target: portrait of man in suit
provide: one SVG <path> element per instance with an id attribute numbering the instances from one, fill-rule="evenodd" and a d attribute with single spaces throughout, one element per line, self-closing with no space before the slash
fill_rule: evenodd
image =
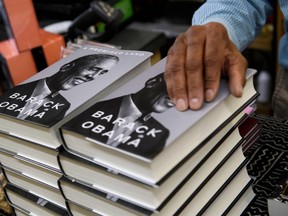
<path id="1" fill-rule="evenodd" d="M 163 72 L 160 74 L 147 80 L 144 87 L 135 93 L 130 94 L 108 100 L 102 101 L 95 104 L 86 111 L 82 113 L 78 119 L 70 122 L 73 126 L 75 131 L 79 131 L 86 136 L 101 142 L 104 144 L 122 149 L 126 151 L 150 158 L 152 158 L 160 152 L 164 147 L 170 131 L 153 117 L 153 113 L 162 113 L 175 105 L 169 99 L 166 89 L 166 85 Z"/>
<path id="2" fill-rule="evenodd" d="M 52 125 L 62 119 L 70 106 L 70 102 L 65 99 L 61 94 L 61 91 L 68 91 L 74 87 L 93 80 L 97 77 L 108 72 L 119 60 L 117 56 L 102 54 L 93 54 L 80 57 L 62 65 L 58 72 L 48 77 L 16 86 L 0 97 L 0 112 L 5 114 L 37 123 L 44 124 L 48 126 Z"/>

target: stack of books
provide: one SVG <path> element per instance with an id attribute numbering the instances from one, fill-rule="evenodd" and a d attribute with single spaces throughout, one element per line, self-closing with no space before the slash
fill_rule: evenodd
<path id="1" fill-rule="evenodd" d="M 61 151 L 58 155 L 58 159 L 63 175 L 58 182 L 60 190 L 65 198 L 68 211 L 72 215 L 203 215 L 240 214 L 255 194 L 250 187 L 252 180 L 248 175 L 245 167 L 248 161 L 243 152 L 244 147 L 248 149 L 259 136 L 259 128 L 257 122 L 251 121 L 246 110 L 254 104 L 258 94 L 253 87 L 253 80 L 254 70 L 248 69 L 246 83 L 242 98 L 235 98 L 229 93 L 227 80 L 221 80 L 220 88 L 216 99 L 209 103 L 205 103 L 202 109 L 198 111 L 188 110 L 184 112 L 177 111 L 167 94 L 164 73 L 166 59 L 164 58 L 149 69 L 121 84 L 113 91 L 106 91 L 98 101 L 64 124 L 60 127 L 65 151 Z"/>
<path id="2" fill-rule="evenodd" d="M 58 155 L 63 149 L 62 140 L 59 127 L 87 108 L 101 97 L 103 90 L 109 86 L 110 90 L 117 89 L 119 84 L 125 83 L 128 77 L 132 77 L 151 66 L 150 59 L 152 52 L 121 50 L 104 46 L 97 46 L 85 45 L 27 80 L 4 93 L 0 97 L 0 157 L 1 169 L 8 182 L 4 189 L 7 199 L 18 214 L 41 215 L 68 215 L 66 202 L 59 188 L 58 181 L 63 174 L 58 162 Z"/>

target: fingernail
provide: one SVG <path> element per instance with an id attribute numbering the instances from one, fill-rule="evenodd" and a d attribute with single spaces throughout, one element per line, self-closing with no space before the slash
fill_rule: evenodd
<path id="1" fill-rule="evenodd" d="M 185 100 L 181 98 L 177 100 L 176 107 L 178 110 L 182 111 L 186 110 L 188 106 Z"/>
<path id="2" fill-rule="evenodd" d="M 238 86 L 234 87 L 233 91 L 234 90 L 233 92 L 232 90 L 232 94 L 236 97 L 241 97 L 243 93 L 243 87 L 241 86 L 236 87 Z"/>
<path id="3" fill-rule="evenodd" d="M 190 104 L 189 104 L 191 109 L 194 110 L 196 110 L 200 108 L 201 107 L 200 100 L 197 98 L 191 98 L 190 100 Z"/>
<path id="4" fill-rule="evenodd" d="M 240 89 L 236 92 L 238 93 L 234 95 L 239 98 L 242 97 L 243 93 L 243 89 Z"/>
<path id="5" fill-rule="evenodd" d="M 206 101 L 211 101 L 213 99 L 214 95 L 214 91 L 211 89 L 207 89 L 205 92 L 205 97 Z"/>
<path id="6" fill-rule="evenodd" d="M 239 97 L 242 97 L 243 93 L 243 87 L 241 85 L 238 89 L 238 93 Z"/>

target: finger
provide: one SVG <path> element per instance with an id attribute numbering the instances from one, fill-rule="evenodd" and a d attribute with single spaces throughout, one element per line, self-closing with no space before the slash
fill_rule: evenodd
<path id="1" fill-rule="evenodd" d="M 167 90 L 167 92 L 171 100 L 174 104 L 173 98 L 174 100 L 173 83 L 173 82 L 171 74 L 171 70 L 170 70 L 173 59 L 173 54 L 174 56 L 173 50 L 171 47 L 168 52 L 166 61 L 164 77 L 165 79 Z"/>
<path id="2" fill-rule="evenodd" d="M 170 77 L 172 89 L 173 93 L 170 93 L 173 95 L 173 99 L 172 99 L 175 104 L 177 109 L 181 111 L 187 110 L 188 106 L 188 98 L 187 94 L 186 77 L 185 71 L 186 53 L 186 45 L 185 41 L 184 34 L 180 34 L 176 39 L 172 47 L 171 47 L 173 55 L 169 55 L 169 61 L 167 70 Z"/>
<path id="3" fill-rule="evenodd" d="M 245 77 L 248 63 L 247 62 L 247 61 L 239 51 L 235 50 L 236 49 L 235 47 L 233 52 L 229 52 L 226 56 L 226 65 L 225 63 L 227 73 L 229 80 L 229 88 L 231 93 L 236 97 L 241 97 L 243 93 L 243 88 L 245 84 L 246 80 Z"/>
<path id="4" fill-rule="evenodd" d="M 187 49 L 186 68 L 187 84 L 188 88 L 189 100 L 189 107 L 193 110 L 197 110 L 201 108 L 203 104 L 203 97 L 204 99 L 203 93 L 204 89 L 203 82 L 203 58 L 205 43 L 205 32 L 202 27 L 198 26 L 194 26 L 185 33 L 190 35 L 187 38 Z"/>
<path id="5" fill-rule="evenodd" d="M 206 41 L 204 59 L 204 89 L 205 93 L 204 93 L 206 102 L 207 101 L 212 101 L 215 97 L 217 93 L 219 86 L 220 81 L 221 73 L 222 62 L 224 62 L 224 53 L 225 47 L 227 43 L 228 37 L 227 38 L 221 33 L 222 31 L 218 27 L 218 25 L 209 24 L 206 35 Z"/>

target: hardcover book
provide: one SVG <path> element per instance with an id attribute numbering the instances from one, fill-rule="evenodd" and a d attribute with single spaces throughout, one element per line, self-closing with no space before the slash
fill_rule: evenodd
<path id="1" fill-rule="evenodd" d="M 1 145 L 0 147 L 0 151 L 6 151 L 13 152 L 24 160 L 29 161 L 34 161 L 34 163 L 39 164 L 48 168 L 49 169 L 54 170 L 59 172 L 61 171 L 57 160 L 57 156 L 59 152 L 61 148 L 60 146 L 58 149 L 59 151 L 55 151 L 55 149 L 52 149 L 42 145 L 40 145 L 36 143 L 28 141 L 8 135 L 9 134 L 0 133 L 0 141 Z"/>
<path id="2" fill-rule="evenodd" d="M 65 200 L 61 192 L 58 188 L 53 187 L 42 182 L 36 180 L 27 176 L 25 176 L 6 167 L 7 168 L 2 168 L 2 172 L 4 173 L 6 180 L 10 183 L 26 190 L 33 194 L 34 194 L 51 202 L 55 204 L 64 208 L 66 207 Z"/>
<path id="3" fill-rule="evenodd" d="M 230 216 L 241 215 L 245 215 L 243 214 L 246 208 L 253 200 L 256 196 L 254 191 L 253 190 L 252 186 L 248 186 L 250 187 L 246 187 L 242 194 L 239 195 L 236 200 L 233 200 L 233 204 L 229 206 L 229 208 L 222 214 L 225 215 Z"/>
<path id="4" fill-rule="evenodd" d="M 98 94 L 108 87 L 112 89 L 118 88 L 115 81 L 120 81 L 124 82 L 130 76 L 134 76 L 139 72 L 150 67 L 150 58 L 153 53 L 142 51 L 119 50 L 111 48 L 92 46 L 83 46 L 71 54 L 65 57 L 6 92 L 0 96 L 0 131 L 4 133 L 27 140 L 52 148 L 58 148 L 61 144 L 58 127 L 77 114 L 97 100 Z"/>
<path id="5" fill-rule="evenodd" d="M 67 151 L 104 166 L 112 170 L 151 185 L 156 184 L 160 181 L 178 164 L 196 149 L 205 143 L 216 134 L 219 130 L 245 107 L 254 102 L 258 94 L 253 87 L 253 76 L 256 71 L 251 69 L 247 70 L 247 79 L 242 98 L 236 98 L 229 93 L 227 81 L 222 78 L 217 98 L 213 101 L 205 104 L 201 110 L 196 111 L 188 110 L 184 112 L 177 111 L 167 94 L 163 71 L 165 70 L 166 57 L 148 70 L 136 76 L 124 85 L 120 86 L 116 91 L 104 95 L 100 102 L 95 103 L 80 114 L 66 123 L 60 128 L 64 139 L 63 143 Z"/>
<path id="6" fill-rule="evenodd" d="M 89 186 L 64 176 L 59 179 L 59 187 L 67 201 L 71 201 L 92 210 L 101 215 L 113 215 L 117 214 L 117 216 L 140 215 L 179 215 L 185 206 L 193 200 L 198 201 L 200 210 L 207 203 L 208 203 L 212 196 L 218 192 L 223 186 L 228 184 L 238 172 L 247 162 L 247 161 L 242 152 L 241 143 L 240 141 L 234 148 L 221 162 L 206 178 L 196 184 L 195 181 L 201 174 L 197 174 L 197 172 L 184 182 L 177 190 L 173 196 L 162 206 L 159 209 L 152 211 L 148 209 L 142 208 L 132 203 L 111 194 L 92 188 Z"/>
<path id="7" fill-rule="evenodd" d="M 78 182 L 66 176 L 62 176 L 59 180 L 59 187 L 63 195 L 68 203 L 73 203 L 85 208 L 86 210 L 88 209 L 97 214 L 104 215 L 115 215 L 115 214 L 124 216 L 149 215 L 152 213 L 151 211 L 128 202 L 110 194 L 92 188 L 87 185 Z"/>
<path id="8" fill-rule="evenodd" d="M 13 207 L 14 205 L 16 209 L 20 209 L 24 210 L 21 212 L 27 212 L 29 216 L 30 215 L 34 215 L 49 216 L 54 215 L 65 216 L 69 216 L 69 214 L 66 208 L 61 207 L 50 202 L 33 194 L 28 191 L 18 187 L 15 185 L 9 183 L 4 187 L 5 195 Z"/>
<path id="9" fill-rule="evenodd" d="M 198 212 L 198 215 L 208 216 L 221 215 L 225 215 L 224 212 L 233 205 L 234 201 L 234 199 L 236 199 L 242 195 L 248 188 L 249 187 L 251 187 L 253 181 L 248 174 L 246 168 L 245 164 L 240 171 L 236 175 L 232 180 L 224 189 L 220 189 L 218 194 L 215 194 L 215 196 L 211 198 L 209 202 Z M 193 202 L 186 206 L 187 210 L 189 208 L 193 209 Z M 236 214 L 234 215 L 238 215 L 240 214 Z"/>
<path id="10" fill-rule="evenodd" d="M 192 155 L 183 163 L 170 175 L 168 176 L 158 185 L 151 186 L 135 180 L 128 178 L 125 176 L 111 172 L 103 167 L 82 158 L 64 151 L 58 155 L 59 162 L 64 174 L 75 180 L 107 193 L 112 194 L 123 199 L 148 209 L 154 210 L 160 207 L 177 189 L 187 178 L 194 178 L 194 177 L 190 175 L 195 175 L 195 184 L 200 184 L 209 174 L 233 148 L 236 144 L 242 140 L 237 127 L 248 117 L 240 113 L 209 141 L 193 155 Z"/>
<path id="11" fill-rule="evenodd" d="M 190 196 L 178 210 L 175 215 L 201 215 L 201 210 L 205 209 L 205 207 L 209 205 L 226 187 L 234 178 L 246 165 L 248 161 L 243 155 L 241 146 L 236 151 L 221 167 L 218 171 L 214 173 L 213 177 L 207 182 L 196 190 L 197 193 L 194 192 L 190 193 Z M 180 190 L 188 190 L 183 193 L 185 193 L 192 190 L 188 187 L 184 187 Z M 249 177 L 246 171 L 246 176 L 245 178 Z M 189 186 L 193 188 L 192 184 Z M 179 198 L 178 202 L 182 199 Z M 177 196 L 174 198 L 177 199 Z"/>
<path id="12" fill-rule="evenodd" d="M 70 214 L 74 216 L 88 216 L 86 215 L 93 216 L 99 216 L 99 214 L 97 214 L 97 213 L 92 210 L 94 209 L 89 209 L 78 204 L 71 201 L 67 201 L 66 204 L 67 209 Z"/>
<path id="13" fill-rule="evenodd" d="M 38 165 L 24 160 L 20 157 L 13 153 L 9 152 L 0 151 L 0 157 L 1 167 L 9 169 L 14 171 L 24 176 L 26 176 L 44 183 L 45 184 L 52 186 L 50 187 L 58 188 L 58 183 L 57 185 L 58 180 L 62 175 L 62 173 L 45 168 L 47 167 L 42 167 Z"/>
<path id="14" fill-rule="evenodd" d="M 21 207 L 13 206 L 14 207 L 13 211 L 14 209 L 14 214 L 17 216 L 25 216 L 29 215 L 29 212 L 25 211 L 26 210 L 19 208 Z"/>

